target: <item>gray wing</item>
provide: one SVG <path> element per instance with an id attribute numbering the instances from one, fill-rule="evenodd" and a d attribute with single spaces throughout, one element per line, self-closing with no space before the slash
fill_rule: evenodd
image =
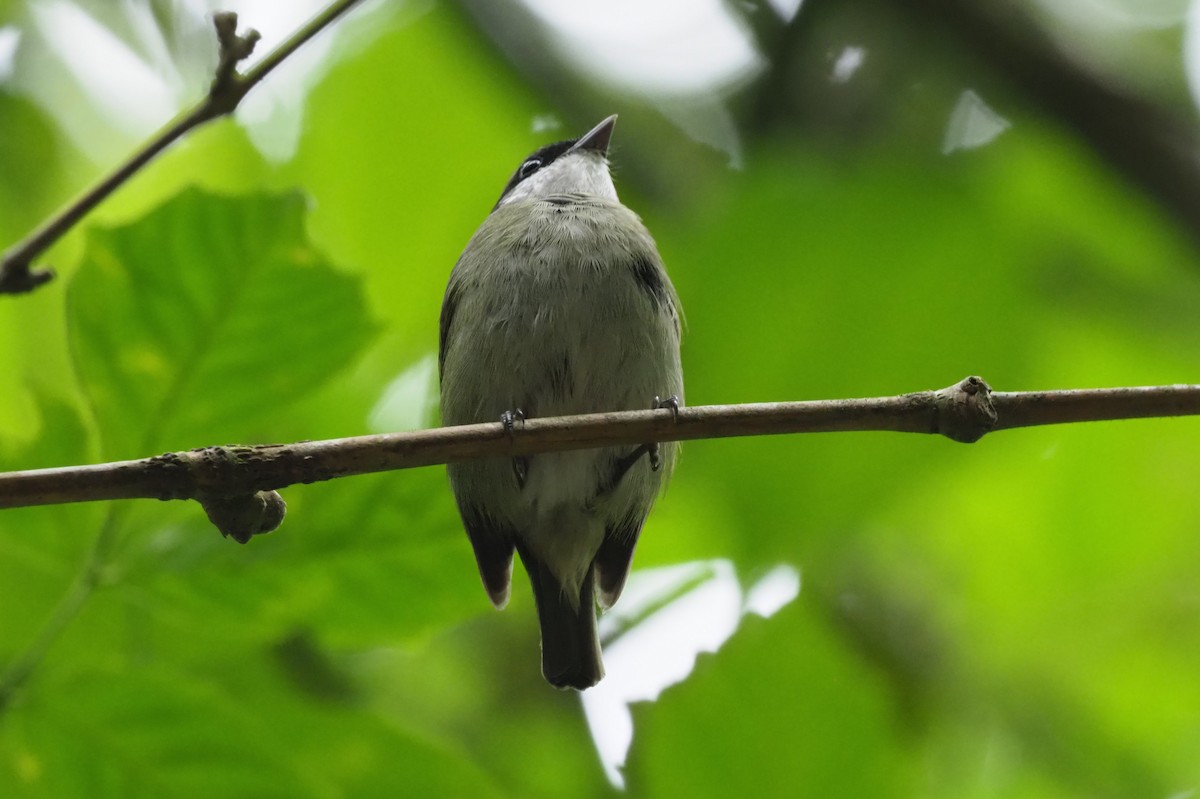
<path id="1" fill-rule="evenodd" d="M 628 575 L 634 550 L 646 515 L 635 511 L 632 515 L 620 522 L 607 528 L 599 550 L 594 560 L 596 586 L 598 590 L 598 598 L 602 607 L 609 608 L 617 601 L 622 591 Z"/>
<path id="2" fill-rule="evenodd" d="M 462 288 L 460 283 L 452 272 L 446 291 L 441 309 L 439 323 L 439 351 L 438 356 L 439 380 L 443 372 L 447 350 L 447 341 L 455 313 L 461 297 Z"/>
<path id="3" fill-rule="evenodd" d="M 655 307 L 668 314 L 674 320 L 676 335 L 680 335 L 682 324 L 682 315 L 678 297 L 656 250 L 652 248 L 647 252 L 643 253 L 634 259 L 630 266 L 634 279 L 648 296 Z"/>
<path id="4" fill-rule="evenodd" d="M 472 545 L 481 579 L 490 599 L 495 607 L 502 608 L 506 605 L 510 596 L 514 549 L 516 536 L 510 528 L 492 518 L 480 508 L 460 503 L 460 514 L 469 539 Z"/>

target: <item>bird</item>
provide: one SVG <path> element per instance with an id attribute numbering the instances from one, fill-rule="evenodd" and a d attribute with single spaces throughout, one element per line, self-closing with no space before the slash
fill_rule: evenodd
<path id="1" fill-rule="evenodd" d="M 545 145 L 523 160 L 453 267 L 444 296 L 439 323 L 440 411 L 445 426 L 501 421 L 512 436 L 528 418 L 668 407 L 678 416 L 684 392 L 680 350 L 682 310 L 654 240 L 640 218 L 619 201 L 607 157 L 617 115 L 612 114 L 579 138 Z M 667 442 L 511 457 L 489 457 L 448 464 L 449 482 L 488 597 L 501 610 L 510 599 L 514 551 L 529 576 L 540 625 L 542 674 L 556 688 L 582 691 L 596 684 L 604 675 L 596 612 L 611 607 L 621 594 L 643 524 L 676 465 L 678 444 Z"/>

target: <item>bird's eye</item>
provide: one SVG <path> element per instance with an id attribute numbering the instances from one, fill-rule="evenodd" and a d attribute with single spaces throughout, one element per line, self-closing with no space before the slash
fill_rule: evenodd
<path id="1" fill-rule="evenodd" d="M 541 159 L 535 158 L 531 158 L 522 164 L 519 170 L 519 176 L 523 179 L 528 177 L 536 172 L 542 165 Z"/>

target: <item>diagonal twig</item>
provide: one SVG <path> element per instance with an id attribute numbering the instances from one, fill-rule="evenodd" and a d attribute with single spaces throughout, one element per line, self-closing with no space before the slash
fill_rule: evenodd
<path id="1" fill-rule="evenodd" d="M 237 73 L 237 65 L 251 54 L 260 35 L 252 29 L 243 34 L 237 34 L 238 16 L 231 12 L 217 12 L 212 16 L 219 44 L 219 61 L 210 89 L 202 100 L 159 131 L 121 164 L 47 220 L 24 239 L 7 250 L 0 259 L 0 294 L 17 294 L 30 292 L 53 279 L 55 273 L 49 267 L 33 268 L 33 262 L 93 209 L 161 152 L 191 130 L 209 121 L 232 113 L 246 95 L 274 69 L 300 47 L 356 4 L 360 0 L 337 0 L 309 21 L 244 74 Z"/>

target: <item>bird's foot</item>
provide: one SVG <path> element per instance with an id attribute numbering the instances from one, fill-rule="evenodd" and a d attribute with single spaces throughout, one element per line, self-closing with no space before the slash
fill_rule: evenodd
<path id="1" fill-rule="evenodd" d="M 643 455 L 648 456 L 652 471 L 658 472 L 662 466 L 660 448 L 657 443 L 647 443 L 638 446 L 626 456 L 617 461 L 611 481 L 613 489 Z M 650 410 L 657 410 L 665 408 L 671 409 L 677 422 L 680 401 L 677 395 L 671 395 L 665 399 L 655 396 Z"/>
<path id="2" fill-rule="evenodd" d="M 519 421 L 523 428 L 527 417 L 520 407 L 502 412 L 500 419 L 501 424 L 511 440 L 515 440 L 515 425 Z M 512 462 L 513 473 L 519 488 L 523 488 L 528 474 L 529 457 L 513 457 Z"/>
<path id="3" fill-rule="evenodd" d="M 655 396 L 651 409 L 656 410 L 668 408 L 672 411 L 673 421 L 677 423 L 680 404 L 679 395 L 672 395 L 664 399 Z M 641 445 L 648 454 L 652 471 L 658 472 L 661 467 L 660 449 L 658 443 Z"/>
<path id="4" fill-rule="evenodd" d="M 521 408 L 515 408 L 505 411 L 501 414 L 500 419 L 505 431 L 511 438 L 515 438 L 514 427 L 519 420 L 523 427 L 527 417 Z"/>
<path id="5" fill-rule="evenodd" d="M 651 410 L 657 410 L 667 408 L 672 409 L 673 421 L 677 423 L 679 411 L 681 407 L 681 401 L 678 395 L 670 395 L 664 399 L 656 395 Z"/>

